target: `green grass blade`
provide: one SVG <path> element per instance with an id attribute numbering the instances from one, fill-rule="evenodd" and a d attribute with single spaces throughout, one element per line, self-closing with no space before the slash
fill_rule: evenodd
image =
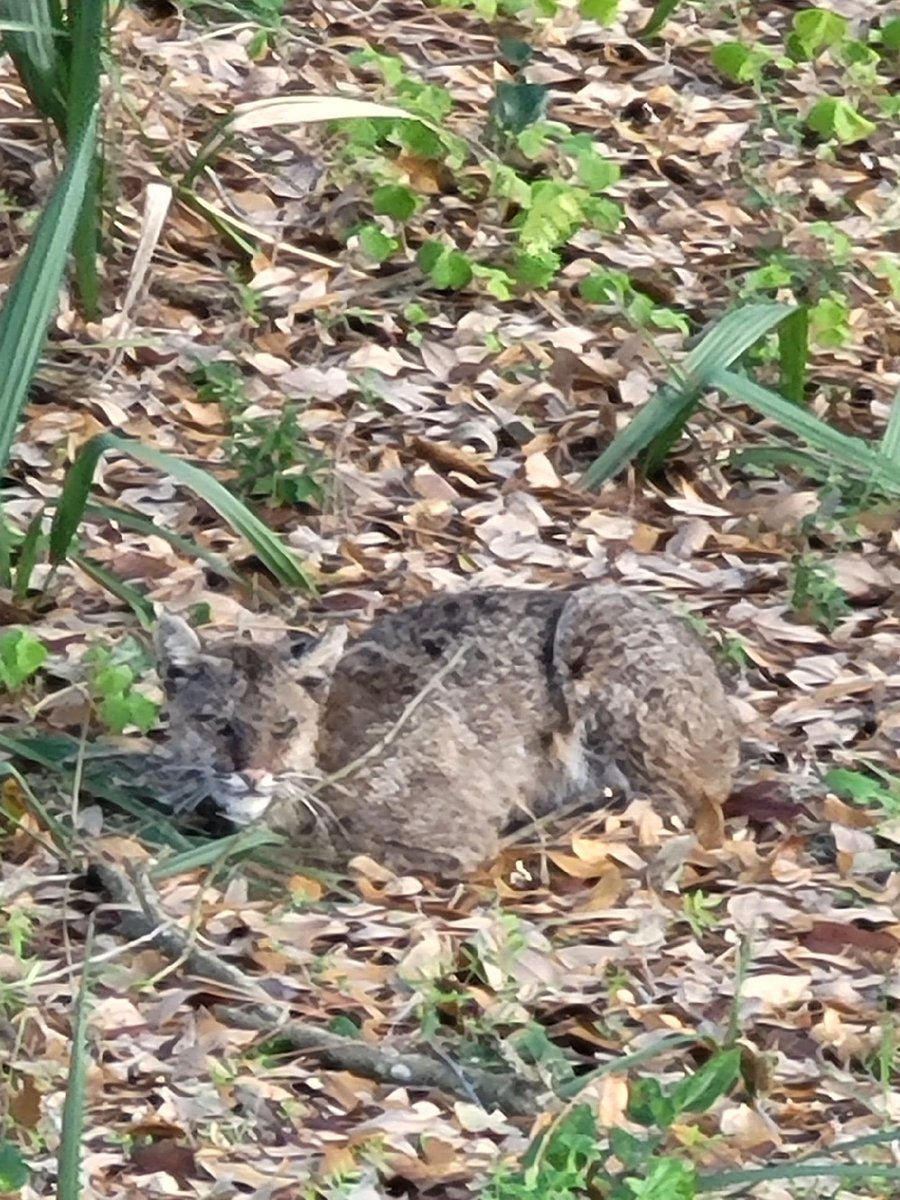
<path id="1" fill-rule="evenodd" d="M 785 397 L 797 404 L 803 404 L 805 400 L 805 389 L 807 366 L 809 354 L 809 325 L 808 310 L 805 306 L 801 306 L 783 320 L 778 329 L 781 376 L 781 389 Z"/>
<path id="2" fill-rule="evenodd" d="M 624 429 L 590 466 L 579 481 L 579 486 L 588 489 L 596 488 L 615 475 L 641 454 L 654 439 L 682 426 L 699 402 L 700 391 L 692 388 L 681 391 L 666 385 L 643 405 Z"/>
<path id="3" fill-rule="evenodd" d="M 24 536 L 18 548 L 16 559 L 14 598 L 19 602 L 24 601 L 27 595 L 33 571 L 37 564 L 42 543 L 43 523 L 44 512 L 42 507 L 29 522 Z"/>
<path id="4" fill-rule="evenodd" d="M 736 373 L 726 370 L 712 372 L 709 384 L 783 427 L 828 459 L 834 465 L 839 465 L 854 472 L 858 478 L 876 484 L 892 495 L 900 494 L 900 464 L 885 456 L 862 439 L 841 433 L 796 404 Z"/>
<path id="5" fill-rule="evenodd" d="M 103 433 L 86 443 L 69 470 L 50 531 L 50 560 L 57 565 L 65 559 L 85 511 L 96 467 L 102 455 L 110 451 L 124 453 L 170 476 L 209 503 L 229 525 L 249 542 L 258 556 L 282 584 L 315 592 L 315 587 L 295 556 L 245 505 L 210 474 L 182 459 L 171 456 L 138 442 L 112 434 Z"/>
<path id="6" fill-rule="evenodd" d="M 677 376 L 643 406 L 628 425 L 590 466 L 579 481 L 580 488 L 590 489 L 598 487 L 644 451 L 648 450 L 646 468 L 653 471 L 662 462 L 707 388 L 709 375 L 714 370 L 729 367 L 760 339 L 796 311 L 793 306 L 773 302 L 748 305 L 734 310 L 721 319 L 687 355 Z"/>
<path id="7" fill-rule="evenodd" d="M 84 512 L 85 518 L 97 518 L 105 522 L 112 522 L 148 536 L 158 537 L 169 543 L 174 549 L 188 558 L 196 557 L 202 559 L 210 569 L 224 579 L 234 583 L 239 582 L 239 576 L 228 564 L 224 558 L 200 544 L 155 523 L 148 518 L 112 504 L 87 503 Z"/>
<path id="8" fill-rule="evenodd" d="M 887 426 L 880 443 L 880 452 L 883 457 L 900 468 L 900 388 L 898 388 L 893 400 Z"/>
<path id="9" fill-rule="evenodd" d="M 73 140 L 79 140 L 89 123 L 93 112 L 99 103 L 102 56 L 106 6 L 93 0 L 69 0 L 71 63 L 71 78 L 67 96 L 67 112 L 68 126 Z"/>
<path id="10" fill-rule="evenodd" d="M 153 605 L 138 590 L 117 577 L 113 572 L 93 561 L 79 551 L 70 550 L 68 558 L 87 575 L 129 607 L 133 611 L 144 628 L 149 629 L 153 627 L 155 620 Z"/>
<path id="11" fill-rule="evenodd" d="M 3 32 L 3 46 L 12 59 L 26 92 L 39 113 L 54 124 L 61 137 L 65 138 L 67 127 L 66 97 L 68 93 L 68 76 L 66 46 L 68 35 L 59 5 L 52 0 L 0 0 L 0 26 Z"/>
<path id="12" fill-rule="evenodd" d="M 182 181 L 182 186 L 190 190 L 198 177 L 233 135 L 262 129 L 267 130 L 283 125 L 292 126 L 303 124 L 358 119 L 385 118 L 417 121 L 436 132 L 442 132 L 439 128 L 405 109 L 368 100 L 338 95 L 326 96 L 304 94 L 249 101 L 238 105 L 216 125 L 200 147 L 194 161 Z"/>
<path id="13" fill-rule="evenodd" d="M 0 471 L 5 469 L 21 413 L 27 398 L 29 385 L 45 342 L 47 328 L 58 301 L 59 290 L 66 266 L 68 251 L 81 205 L 94 151 L 96 120 L 95 110 L 75 151 L 71 156 L 38 223 L 22 264 L 7 295 L 0 318 Z"/>
<path id="14" fill-rule="evenodd" d="M 724 1191 L 744 1185 L 755 1186 L 780 1179 L 794 1180 L 824 1178 L 834 1181 L 841 1181 L 849 1185 L 855 1183 L 870 1184 L 878 1180 L 889 1180 L 900 1181 L 900 1167 L 879 1163 L 837 1163 L 830 1161 L 821 1161 L 817 1163 L 778 1163 L 746 1169 L 720 1172 L 700 1177 L 697 1181 L 697 1192 L 714 1192 L 720 1197 Z M 849 1193 L 862 1197 L 865 1192 L 853 1190 Z M 895 1129 L 893 1135 L 895 1140 L 900 1135 L 900 1131 Z M 883 1191 L 877 1194 L 870 1191 L 869 1195 L 886 1195 Z M 794 1194 L 820 1194 L 822 1193 L 796 1192 Z M 735 1196 L 746 1195 L 746 1192 L 735 1192 Z M 839 1190 L 830 1194 L 848 1194 Z"/>
<path id="15" fill-rule="evenodd" d="M 94 937 L 94 925 L 92 916 L 88 924 L 84 950 L 84 967 L 75 1007 L 75 1016 L 70 1047 L 70 1061 L 62 1116 L 56 1192 L 57 1200 L 79 1200 L 82 1195 L 82 1142 L 85 1124 L 86 1104 L 86 1082 L 90 1059 L 88 1035 L 88 1015 L 90 995 L 88 965 L 93 949 Z"/>
<path id="16" fill-rule="evenodd" d="M 755 446 L 735 451 L 729 455 L 728 462 L 740 470 L 748 468 L 758 468 L 775 475 L 779 470 L 797 470 L 811 479 L 824 482 L 828 474 L 828 465 L 810 451 L 778 445 L 771 446 Z"/>
<path id="17" fill-rule="evenodd" d="M 74 141 L 80 138 L 99 102 L 101 69 L 106 6 L 93 0 L 70 0 L 71 32 L 71 65 L 67 112 L 69 136 Z M 100 310 L 100 285 L 97 259 L 99 250 L 102 176 L 100 157 L 96 152 L 92 158 L 85 186 L 84 197 L 72 244 L 76 286 L 85 315 L 90 319 L 96 319 Z"/>
<path id="18" fill-rule="evenodd" d="M 212 841 L 192 846 L 184 852 L 169 858 L 150 872 L 150 878 L 155 882 L 168 878 L 221 864 L 233 854 L 246 854 L 260 847 L 283 844 L 284 839 L 270 831 L 261 828 L 244 830 Z"/>
<path id="19" fill-rule="evenodd" d="M 731 366 L 765 335 L 796 311 L 794 306 L 776 302 L 764 302 L 739 307 L 726 314 L 701 340 L 685 358 L 682 368 L 683 374 L 705 390 L 708 375 L 712 370 Z"/>
<path id="20" fill-rule="evenodd" d="M 636 36 L 637 40 L 645 42 L 654 39 L 659 33 L 682 2 L 682 0 L 658 0 L 649 19 L 641 29 L 637 31 Z"/>
<path id="21" fill-rule="evenodd" d="M 0 736 L 0 749 L 12 755 L 51 770 L 58 770 L 62 764 L 73 760 L 78 751 L 79 741 L 67 735 L 54 735 L 42 733 L 35 733 L 31 726 L 24 727 L 20 737 L 9 732 L 9 726 Z"/>

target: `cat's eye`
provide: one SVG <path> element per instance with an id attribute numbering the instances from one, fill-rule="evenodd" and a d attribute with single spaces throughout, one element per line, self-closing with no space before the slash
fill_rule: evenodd
<path id="1" fill-rule="evenodd" d="M 316 645 L 317 639 L 314 635 L 301 631 L 291 633 L 288 638 L 288 652 L 291 658 L 298 662 Z"/>
<path id="2" fill-rule="evenodd" d="M 282 740 L 287 739 L 295 733 L 298 727 L 298 720 L 293 717 L 289 717 L 273 724 L 272 728 L 272 732 L 275 738 Z"/>

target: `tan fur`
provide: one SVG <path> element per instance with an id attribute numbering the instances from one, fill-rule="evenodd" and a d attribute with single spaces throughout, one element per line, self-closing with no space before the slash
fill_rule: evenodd
<path id="1" fill-rule="evenodd" d="M 345 648 L 340 630 L 319 641 L 265 646 L 231 641 L 204 647 L 179 618 L 162 618 L 156 646 L 168 698 L 169 744 L 174 757 L 215 774 L 218 804 L 238 824 L 257 818 L 297 836 L 298 854 L 338 856 L 367 853 L 397 868 L 467 871 L 496 852 L 502 831 L 517 814 L 540 815 L 579 797 L 601 801 L 607 785 L 645 793 L 694 821 L 704 845 L 722 841 L 721 809 L 737 767 L 739 739 L 723 687 L 708 653 L 690 629 L 651 601 L 614 586 L 587 586 L 570 592 L 493 589 L 442 596 L 381 619 Z"/>

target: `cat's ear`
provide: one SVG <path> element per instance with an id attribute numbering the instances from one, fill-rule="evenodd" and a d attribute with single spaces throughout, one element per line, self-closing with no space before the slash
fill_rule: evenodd
<path id="1" fill-rule="evenodd" d="M 328 685 L 342 655 L 348 635 L 346 627 L 340 626 L 330 630 L 318 639 L 313 639 L 308 635 L 302 634 L 291 637 L 288 644 L 290 657 L 295 661 L 298 675 L 302 677 L 304 684 Z"/>
<path id="2" fill-rule="evenodd" d="M 191 627 L 180 617 L 165 612 L 159 617 L 154 634 L 154 648 L 161 664 L 185 667 L 196 661 L 202 650 L 200 639 Z"/>
<path id="3" fill-rule="evenodd" d="M 291 657 L 307 672 L 316 674 L 329 675 L 333 672 L 343 654 L 348 632 L 346 626 L 339 626 L 331 629 L 317 639 L 307 634 L 299 634 L 291 637 L 289 644 Z"/>

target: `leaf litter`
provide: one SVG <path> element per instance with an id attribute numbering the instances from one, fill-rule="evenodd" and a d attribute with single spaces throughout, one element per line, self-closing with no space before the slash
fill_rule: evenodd
<path id="1" fill-rule="evenodd" d="M 578 233 L 555 286 L 504 307 L 485 292 L 434 292 L 412 263 L 372 268 L 350 235 L 369 202 L 339 136 L 323 125 L 259 126 L 251 117 L 194 183 L 194 197 L 150 195 L 162 150 L 183 170 L 232 108 L 293 93 L 393 101 L 376 71 L 351 67 L 351 51 L 372 47 L 399 57 L 410 75 L 451 89 L 453 132 L 477 142 L 498 77 L 493 30 L 474 14 L 400 0 L 363 8 L 346 0 L 295 3 L 273 54 L 254 61 L 246 25 L 205 32 L 132 6 L 119 12 L 113 40 L 138 124 L 114 101 L 121 243 L 108 262 L 109 317 L 90 327 L 65 305 L 15 455 L 7 514 L 25 522 L 58 493 L 64 465 L 99 431 L 119 431 L 233 478 L 226 401 L 201 398 L 191 376 L 198 364 L 236 367 L 246 408 L 274 417 L 295 403 L 304 437 L 329 468 L 327 503 L 263 511 L 317 578 L 321 609 L 362 618 L 464 582 L 562 584 L 601 577 L 652 589 L 717 632 L 747 665 L 734 676 L 748 764 L 722 851 L 702 852 L 643 801 L 517 842 L 483 876 L 448 889 L 359 860 L 353 880 L 337 884 L 296 868 L 194 869 L 156 880 L 161 910 L 182 936 L 259 982 L 283 1015 L 402 1054 L 423 1045 L 457 1067 L 458 1091 L 381 1082 L 323 1064 L 216 1014 L 242 999 L 178 967 L 149 938 L 123 937 L 116 903 L 105 904 L 93 963 L 92 1052 L 84 1143 L 86 1179 L 96 1195 L 301 1195 L 309 1178 L 331 1194 L 466 1197 L 548 1121 L 549 1097 L 525 1116 L 482 1104 L 466 1080 L 482 1065 L 525 1079 L 539 1093 L 602 1064 L 612 1072 L 584 1089 L 605 1128 L 632 1128 L 617 1058 L 686 1034 L 691 1050 L 660 1048 L 650 1067 L 662 1086 L 678 1082 L 736 1027 L 745 1084 L 704 1114 L 690 1143 L 694 1162 L 711 1171 L 779 1160 L 879 1131 L 899 1118 L 900 1102 L 884 1057 L 894 1055 L 899 881 L 891 822 L 828 791 L 821 768 L 895 772 L 900 708 L 895 511 L 862 504 L 853 536 L 828 520 L 824 495 L 795 480 L 731 472 L 727 456 L 768 443 L 775 430 L 741 410 L 697 420 L 660 485 L 625 477 L 592 495 L 575 487 L 582 471 L 686 351 L 679 331 L 639 334 L 620 313 L 592 310 L 576 286 L 598 263 L 626 271 L 652 296 L 706 323 L 734 303 L 743 277 L 774 246 L 830 269 L 827 247 L 807 227 L 825 217 L 853 243 L 847 342 L 815 348 L 813 411 L 859 437 L 878 437 L 898 386 L 896 300 L 876 284 L 894 209 L 898 157 L 886 123 L 866 143 L 828 156 L 765 127 L 758 95 L 727 83 L 709 66 L 709 48 L 734 36 L 722 10 L 685 10 L 665 27 L 665 51 L 633 41 L 652 7 L 630 2 L 611 31 L 575 17 L 543 27 L 528 78 L 549 88 L 551 117 L 591 135 L 623 173 L 610 192 L 625 214 L 618 234 Z M 149 853 L 86 797 L 68 803 L 75 839 L 66 857 L 26 791 L 7 780 L 5 804 L 22 815 L 4 843 L 2 976 L 14 1013 L 4 1025 L 11 1118 L 34 1138 L 27 1196 L 49 1194 L 69 1052 L 70 1013 L 92 884 L 76 873 L 85 850 L 126 872 Z M 217 553 L 248 582 L 224 586 L 169 541 L 111 520 L 84 527 L 82 551 L 176 611 L 204 604 L 216 626 L 247 629 L 306 619 L 307 600 L 284 598 L 241 541 L 201 500 L 141 462 L 108 459 L 95 493 Z M 3 595 L 4 611 L 50 647 L 47 695 L 5 698 L 4 717 L 76 733 L 91 711 L 75 692 L 89 646 L 135 631 L 134 619 L 90 576 L 70 562 L 54 569 L 52 607 Z M 485 254 L 509 244 L 504 213 L 479 188 L 459 190 L 443 167 L 408 153 L 403 163 L 430 228 Z M 816 542 L 847 605 L 830 627 L 794 600 L 811 518 Z M 50 174 L 42 152 L 14 157 L 5 183 L 25 198 L 4 226 L 8 258 L 17 253 Z M 782 81 L 781 108 L 806 112 L 832 70 L 827 58 Z M 257 247 L 246 275 L 205 213 L 215 210 L 250 232 Z M 20 146 L 33 120 L 5 61 L 3 121 Z M 781 44 L 793 6 L 771 4 L 744 29 L 759 44 Z M 407 305 L 428 302 L 429 318 L 410 339 Z"/>

